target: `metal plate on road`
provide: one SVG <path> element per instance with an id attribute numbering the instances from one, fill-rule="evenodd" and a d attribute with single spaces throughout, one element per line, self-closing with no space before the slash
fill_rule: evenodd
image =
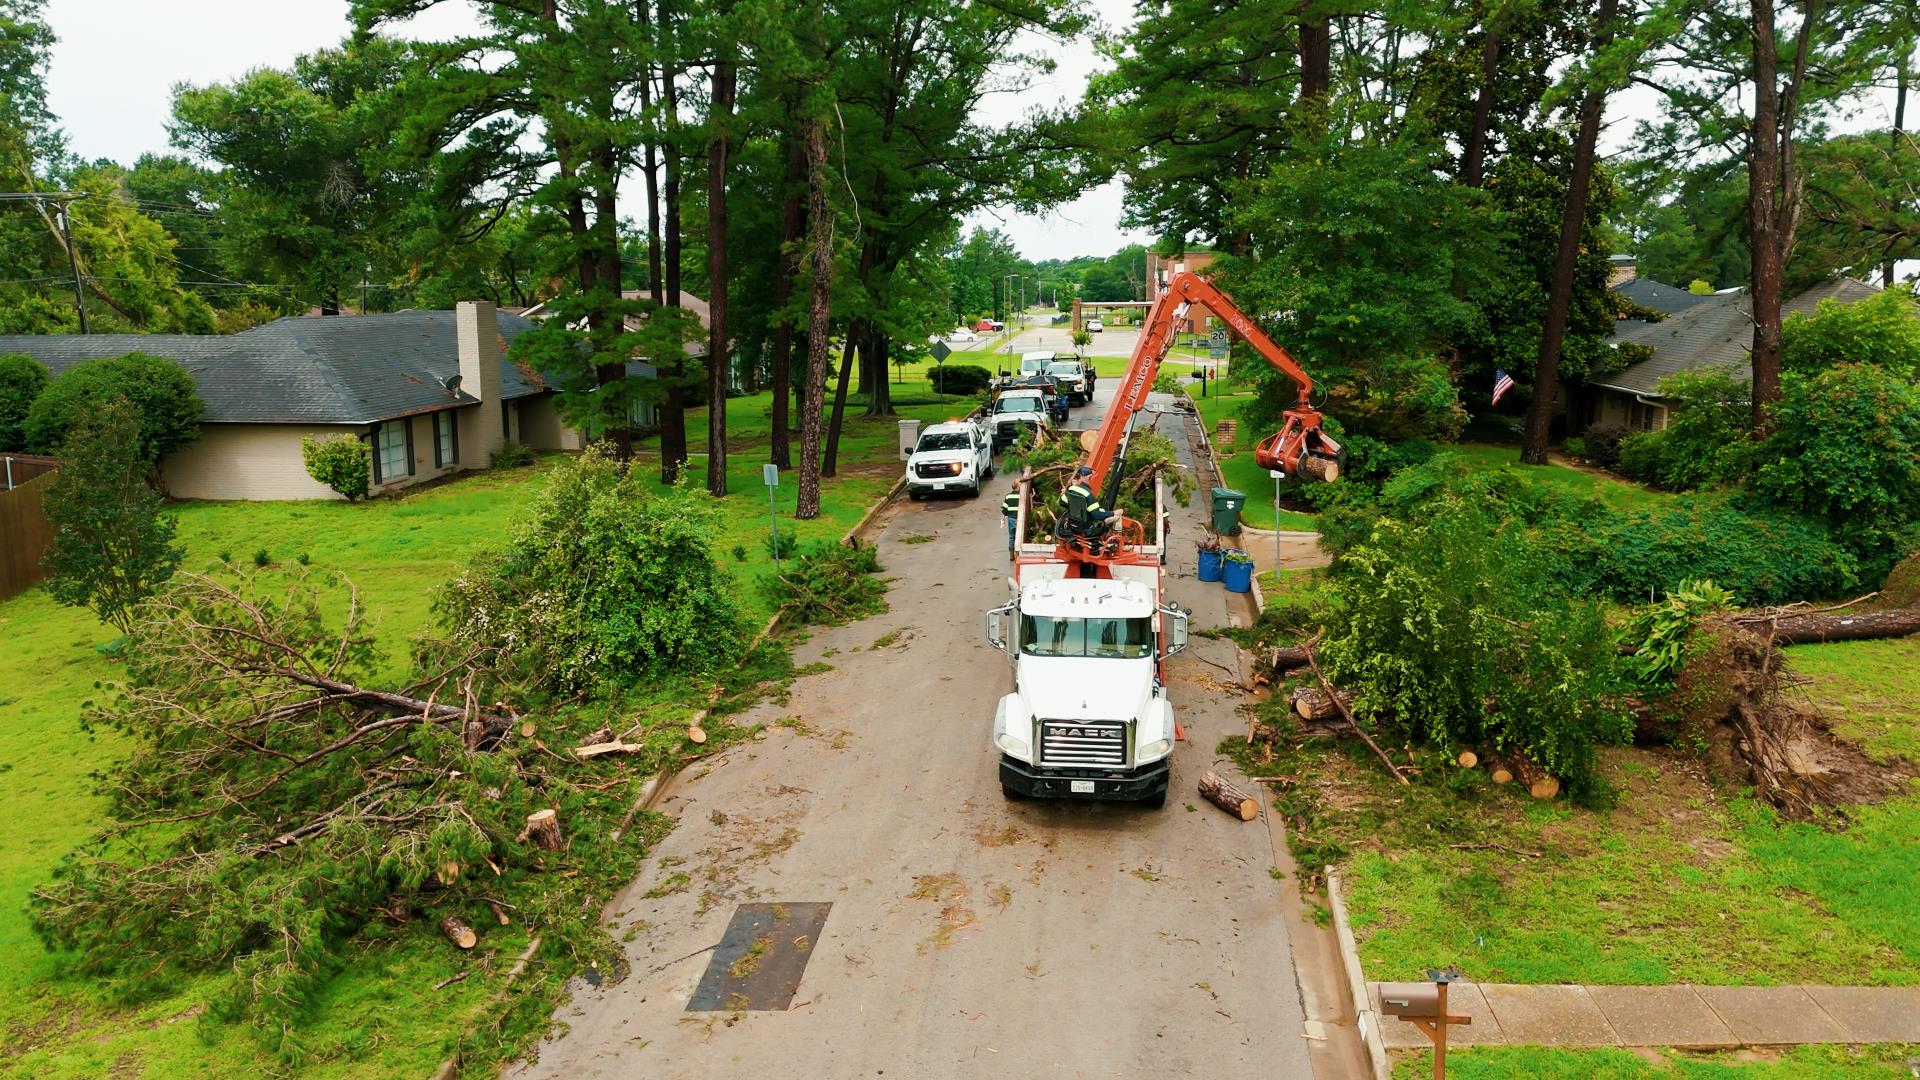
<path id="1" fill-rule="evenodd" d="M 952 354 L 950 347 L 943 341 L 936 341 L 932 346 L 930 351 L 937 362 L 942 362 Z"/>
<path id="2" fill-rule="evenodd" d="M 738 906 L 687 1006 L 686 1011 L 784 1011 L 790 1007 L 832 905 L 829 901 L 797 903 L 745 904 Z"/>

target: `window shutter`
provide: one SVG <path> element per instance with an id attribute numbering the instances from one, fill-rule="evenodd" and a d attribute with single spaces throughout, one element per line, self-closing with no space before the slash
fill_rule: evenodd
<path id="1" fill-rule="evenodd" d="M 384 482 L 381 471 L 378 434 L 379 429 L 376 425 L 373 431 L 363 434 L 360 439 L 369 446 L 371 462 L 372 482 L 373 486 L 378 486 Z"/>
<path id="2" fill-rule="evenodd" d="M 451 437 L 450 441 L 452 458 L 452 464 L 457 464 L 460 459 L 458 422 L 458 410 L 449 410 L 446 415 Z"/>
<path id="3" fill-rule="evenodd" d="M 412 417 L 407 417 L 400 422 L 404 425 L 407 469 L 407 474 L 412 477 L 416 472 L 416 467 Z"/>
<path id="4" fill-rule="evenodd" d="M 433 416 L 433 445 L 434 465 L 436 469 L 444 468 L 445 463 L 442 459 L 441 441 L 442 419 L 443 413 L 435 412 Z"/>

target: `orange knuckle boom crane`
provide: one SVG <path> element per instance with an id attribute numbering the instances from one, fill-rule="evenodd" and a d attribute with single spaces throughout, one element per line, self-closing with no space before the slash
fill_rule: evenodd
<path id="1" fill-rule="evenodd" d="M 1297 386 L 1297 405 L 1284 411 L 1282 428 L 1259 443 L 1254 456 L 1262 468 L 1323 481 L 1337 480 L 1343 460 L 1341 446 L 1322 429 L 1323 415 L 1310 402 L 1314 382 L 1287 351 L 1272 340 L 1217 287 L 1191 271 L 1175 274 L 1150 310 L 1113 402 L 1089 447 L 1084 463 L 1108 507 L 1116 503 L 1125 451 L 1134 418 L 1142 410 L 1179 325 L 1193 306 L 1200 305 L 1222 320 Z M 1071 562 L 1106 564 L 1130 561 L 1146 531 L 1137 522 L 1120 522 L 1116 536 L 1105 541 L 1063 534 L 1055 556 Z"/>

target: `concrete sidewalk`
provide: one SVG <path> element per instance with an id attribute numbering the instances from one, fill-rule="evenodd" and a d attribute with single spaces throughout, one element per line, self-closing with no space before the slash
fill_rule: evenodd
<path id="1" fill-rule="evenodd" d="M 1473 1017 L 1472 1025 L 1448 1028 L 1449 1046 L 1524 1044 L 1561 1047 L 1615 1046 L 1708 1049 L 1817 1043 L 1920 1043 L 1920 987 L 1791 986 L 1598 986 L 1453 983 L 1449 991 L 1449 1010 Z M 1425 1049 L 1431 1045 L 1425 1033 L 1406 1022 L 1383 1017 L 1381 1034 L 1387 1049 Z M 1379 983 L 1368 986 L 1376 1015 L 1380 1005 Z"/>

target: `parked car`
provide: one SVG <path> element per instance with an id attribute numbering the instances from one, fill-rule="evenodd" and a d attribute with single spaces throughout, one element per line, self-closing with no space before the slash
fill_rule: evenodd
<path id="1" fill-rule="evenodd" d="M 992 440 L 982 428 L 971 420 L 942 422 L 924 429 L 907 461 L 905 482 L 910 499 L 917 501 L 930 493 L 956 491 L 972 497 L 979 495 L 983 483 L 994 474 Z"/>
<path id="2" fill-rule="evenodd" d="M 1091 399 L 1093 388 L 1093 376 L 1090 368 L 1079 360 L 1060 360 L 1047 365 L 1046 373 L 1056 381 L 1063 395 L 1067 396 L 1073 405 L 1086 405 Z"/>
<path id="3" fill-rule="evenodd" d="M 992 447 L 996 451 L 1016 441 L 1024 429 L 1051 430 L 1052 426 L 1048 413 L 1043 389 L 1036 387 L 1023 387 L 1005 391 L 996 398 L 988 417 L 991 428 Z"/>
<path id="4" fill-rule="evenodd" d="M 957 343 L 976 343 L 981 340 L 980 336 L 972 330 L 962 327 L 950 331 L 946 336 L 946 341 Z"/>
<path id="5" fill-rule="evenodd" d="M 972 329 L 981 334 L 1001 332 L 1004 328 L 1004 323 L 999 320 L 991 319 L 979 319 Z"/>
<path id="6" fill-rule="evenodd" d="M 1103 332 L 1104 328 L 1103 322 L 1100 318 L 1094 317 L 1086 319 L 1083 325 L 1085 331 L 1089 333 L 1098 333 Z"/>

